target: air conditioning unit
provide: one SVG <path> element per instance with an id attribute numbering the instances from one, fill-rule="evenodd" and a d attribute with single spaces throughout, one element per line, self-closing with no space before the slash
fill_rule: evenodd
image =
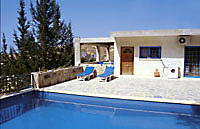
<path id="1" fill-rule="evenodd" d="M 182 35 L 178 36 L 178 41 L 179 45 L 186 45 L 190 43 L 191 36 L 189 35 Z"/>

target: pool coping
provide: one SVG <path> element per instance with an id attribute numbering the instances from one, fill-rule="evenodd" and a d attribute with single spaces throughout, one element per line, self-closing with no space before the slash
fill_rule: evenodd
<path id="1" fill-rule="evenodd" d="M 128 96 L 112 95 L 100 94 L 96 94 L 80 92 L 67 91 L 55 90 L 49 90 L 42 88 L 38 89 L 28 88 L 30 89 L 26 89 L 21 91 L 17 93 L 13 93 L 6 95 L 0 96 L 0 99 L 4 99 L 5 98 L 14 96 L 29 92 L 34 91 L 40 91 L 56 93 L 68 94 L 72 95 L 76 95 L 92 97 L 109 98 L 114 99 L 131 100 L 141 101 L 154 102 L 166 103 L 181 104 L 192 105 L 196 105 L 200 106 L 200 102 L 197 102 L 193 100 L 177 100 L 173 99 L 157 98 L 144 97 Z"/>
<path id="2" fill-rule="evenodd" d="M 76 95 L 85 96 L 92 97 L 109 98 L 115 99 L 130 100 L 142 101 L 155 102 L 166 103 L 181 104 L 192 105 L 196 105 L 200 106 L 200 102 L 199 102 L 192 100 L 177 100 L 173 99 L 157 98 L 144 97 L 128 96 L 113 95 L 99 94 L 86 93 L 80 92 L 67 91 L 55 90 L 48 90 L 46 89 L 43 88 L 39 89 L 36 90 L 40 91 L 48 92 L 57 93 L 68 94 L 72 95 Z"/>
<path id="3" fill-rule="evenodd" d="M 29 89 L 25 89 L 18 92 L 7 94 L 0 96 L 0 100 L 3 99 L 14 96 L 18 95 L 29 92 L 36 90 L 32 88 L 27 88 Z"/>

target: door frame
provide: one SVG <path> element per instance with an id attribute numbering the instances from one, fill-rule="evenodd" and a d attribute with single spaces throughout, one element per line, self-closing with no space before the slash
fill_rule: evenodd
<path id="1" fill-rule="evenodd" d="M 133 57 L 132 55 L 133 60 L 132 71 L 132 75 L 134 75 L 134 55 L 135 49 L 134 51 L 134 46 L 121 46 L 120 51 L 120 75 L 122 75 L 122 49 L 125 48 L 133 48 Z"/>

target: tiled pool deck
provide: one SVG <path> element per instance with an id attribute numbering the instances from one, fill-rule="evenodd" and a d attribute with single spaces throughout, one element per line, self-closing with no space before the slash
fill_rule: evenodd
<path id="1" fill-rule="evenodd" d="M 152 101 L 165 102 L 177 103 L 190 104 L 196 104 L 200 105 L 200 79 L 185 78 L 183 79 L 174 79 L 152 78 L 144 78 L 132 76 L 120 76 L 120 77 L 113 80 L 109 82 L 99 82 L 99 78 L 92 79 L 88 81 L 73 80 L 62 83 L 41 89 L 41 90 L 46 91 L 63 93 L 83 95 L 90 96 L 104 97 L 115 98 L 127 99 L 140 100 Z"/>

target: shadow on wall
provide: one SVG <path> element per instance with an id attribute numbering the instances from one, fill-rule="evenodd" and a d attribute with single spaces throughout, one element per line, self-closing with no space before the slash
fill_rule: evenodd
<path id="1" fill-rule="evenodd" d="M 117 43 L 119 43 L 116 45 L 125 46 L 134 46 L 134 52 L 135 50 L 134 56 L 139 58 L 139 48 L 142 46 L 161 46 L 161 57 L 164 58 L 184 58 L 184 46 L 179 45 L 177 41 L 177 36 L 172 36 L 170 37 L 164 36 L 160 37 L 128 37 L 116 38 Z M 120 54 L 120 47 L 118 47 L 118 51 Z"/>

